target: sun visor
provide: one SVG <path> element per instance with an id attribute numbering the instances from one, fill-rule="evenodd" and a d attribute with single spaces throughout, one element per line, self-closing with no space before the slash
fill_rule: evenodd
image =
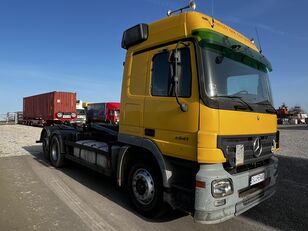
<path id="1" fill-rule="evenodd" d="M 198 29 L 192 31 L 192 35 L 195 36 L 198 40 L 200 46 L 203 47 L 215 47 L 219 49 L 223 47 L 227 48 L 230 51 L 226 53 L 233 53 L 236 57 L 236 53 L 241 54 L 251 59 L 263 64 L 268 71 L 272 71 L 272 67 L 270 62 L 260 53 L 243 44 L 238 41 L 218 32 L 215 32 L 211 30 L 207 29 Z M 234 49 L 237 48 L 239 49 Z"/>

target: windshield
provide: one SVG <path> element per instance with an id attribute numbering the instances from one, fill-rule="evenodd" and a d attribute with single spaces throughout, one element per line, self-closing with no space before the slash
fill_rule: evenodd
<path id="1" fill-rule="evenodd" d="M 119 116 L 120 114 L 120 110 L 115 110 L 114 113 L 115 116 Z"/>
<path id="2" fill-rule="evenodd" d="M 266 68 L 260 67 L 257 61 L 249 60 L 245 63 L 245 56 L 240 54 L 231 52 L 228 54 L 225 52 L 211 48 L 202 48 L 203 59 L 206 65 L 205 66 L 206 73 L 205 74 L 205 89 L 208 96 L 212 98 L 228 98 L 232 100 L 239 98 L 249 104 L 267 103 L 272 104 L 272 96 L 268 76 Z"/>

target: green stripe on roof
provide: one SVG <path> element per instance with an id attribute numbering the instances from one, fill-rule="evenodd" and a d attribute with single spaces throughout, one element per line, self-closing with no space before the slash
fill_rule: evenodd
<path id="1" fill-rule="evenodd" d="M 209 29 L 197 29 L 192 31 L 192 35 L 197 38 L 198 42 L 201 47 L 208 47 L 223 52 L 223 54 L 231 58 L 244 63 L 255 68 L 263 70 L 268 69 L 268 71 L 272 71 L 272 67 L 269 61 L 260 53 L 252 49 L 240 42 L 227 36 L 217 32 L 215 32 Z M 256 61 L 264 65 L 258 65 L 254 62 Z M 238 47 L 239 46 L 241 47 L 235 51 L 234 48 Z M 243 55 L 247 57 L 243 59 Z"/>

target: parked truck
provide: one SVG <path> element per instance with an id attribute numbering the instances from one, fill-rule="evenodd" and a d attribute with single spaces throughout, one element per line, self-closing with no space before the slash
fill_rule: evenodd
<path id="1" fill-rule="evenodd" d="M 24 112 L 20 111 L 15 112 L 17 113 L 17 123 L 19 124 L 23 124 L 23 113 Z"/>
<path id="2" fill-rule="evenodd" d="M 68 92 L 59 92 L 56 91 L 52 92 L 36 95 L 23 98 L 23 124 L 30 125 L 34 125 L 38 126 L 49 125 L 56 123 L 70 122 L 76 119 L 76 93 Z"/>
<path id="3" fill-rule="evenodd" d="M 119 123 L 120 111 L 120 103 L 116 102 L 107 102 L 105 103 L 96 103 L 88 104 L 87 107 L 87 118 L 88 122 L 100 122 L 113 124 L 117 124 Z"/>
<path id="4" fill-rule="evenodd" d="M 83 102 L 81 100 L 77 100 L 76 103 L 76 109 L 77 117 L 75 121 L 74 122 L 80 125 L 82 125 L 86 123 L 86 110 L 83 106 Z"/>
<path id="5" fill-rule="evenodd" d="M 238 215 L 269 198 L 274 194 L 278 165 L 275 153 L 279 148 L 279 136 L 276 113 L 272 105 L 272 98 L 268 74 L 271 70 L 271 65 L 252 42 L 241 34 L 216 19 L 198 12 L 181 12 L 186 8 L 180 8 L 181 13 L 168 12 L 169 16 L 151 24 L 139 24 L 123 32 L 122 47 L 127 50 L 122 83 L 120 125 L 88 124 L 82 128 L 60 125 L 43 128 L 40 139 L 45 155 L 55 167 L 61 167 L 66 159 L 70 159 L 106 175 L 115 177 L 119 186 L 127 189 L 134 207 L 139 213 L 150 217 L 158 213 L 164 203 L 168 204 L 174 209 L 181 209 L 192 214 L 196 222 L 207 224 L 218 223 Z M 194 3 L 190 1 L 190 6 L 194 8 Z"/>

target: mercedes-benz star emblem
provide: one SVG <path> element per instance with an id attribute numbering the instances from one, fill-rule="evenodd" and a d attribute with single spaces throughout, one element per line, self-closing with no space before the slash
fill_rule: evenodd
<path id="1" fill-rule="evenodd" d="M 253 153 L 255 157 L 259 157 L 260 156 L 262 151 L 262 147 L 261 143 L 260 138 L 255 138 L 255 140 L 253 142 Z"/>

